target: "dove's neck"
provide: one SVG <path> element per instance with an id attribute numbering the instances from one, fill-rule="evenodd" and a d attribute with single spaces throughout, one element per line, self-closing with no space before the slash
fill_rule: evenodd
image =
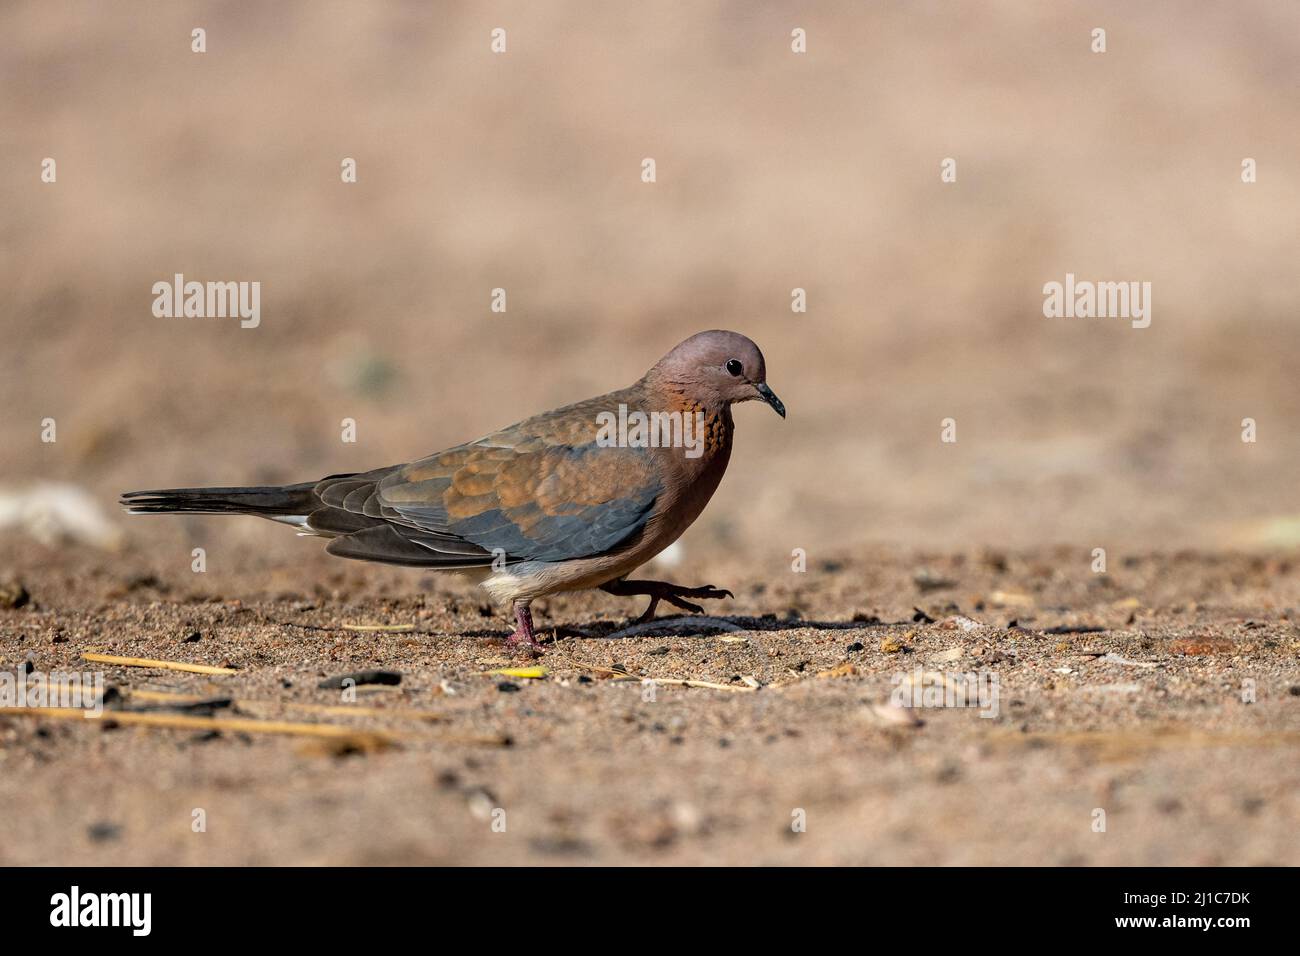
<path id="1" fill-rule="evenodd" d="M 665 448 L 661 456 L 669 470 L 681 479 L 692 482 L 702 481 L 712 491 L 726 466 L 730 452 L 734 427 L 729 404 L 704 401 L 692 395 L 686 387 L 673 382 L 641 382 L 642 406 L 650 412 L 667 412 L 680 427 L 686 447 Z"/>
<path id="2" fill-rule="evenodd" d="M 679 537 L 699 515 L 717 488 L 729 462 L 733 425 L 730 409 L 726 404 L 713 406 L 692 397 L 686 388 L 644 379 L 629 388 L 605 397 L 602 401 L 608 407 L 611 398 L 649 416 L 661 413 L 676 414 L 671 434 L 681 434 L 684 442 L 654 442 L 645 451 L 653 460 L 662 486 L 654 510 L 636 545 L 619 559 L 619 574 L 625 574 L 661 551 Z"/>

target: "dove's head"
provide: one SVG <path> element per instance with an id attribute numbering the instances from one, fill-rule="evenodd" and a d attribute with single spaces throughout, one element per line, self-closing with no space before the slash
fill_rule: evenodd
<path id="1" fill-rule="evenodd" d="M 784 405 L 767 384 L 764 358 L 758 347 L 746 336 L 727 330 L 712 330 L 695 334 L 680 343 L 661 359 L 647 375 L 647 379 L 677 387 L 691 398 L 714 408 L 755 399 L 770 405 L 783 419 L 786 414 Z"/>

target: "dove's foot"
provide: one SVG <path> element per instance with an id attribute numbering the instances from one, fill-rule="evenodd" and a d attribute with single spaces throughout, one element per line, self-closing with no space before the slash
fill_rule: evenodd
<path id="1" fill-rule="evenodd" d="M 507 640 L 507 647 L 511 649 L 522 649 L 535 656 L 541 654 L 543 650 L 541 645 L 535 637 L 530 607 L 518 604 L 514 607 L 517 623 L 517 627 Z"/>
<path id="2" fill-rule="evenodd" d="M 729 590 L 715 588 L 711 585 L 691 588 L 665 582 L 628 580 L 616 580 L 601 586 L 602 590 L 618 596 L 649 595 L 651 599 L 646 611 L 637 619 L 637 623 L 643 623 L 653 619 L 655 611 L 660 600 L 664 600 L 676 607 L 695 613 L 704 613 L 704 608 L 683 598 L 717 599 L 735 597 Z"/>

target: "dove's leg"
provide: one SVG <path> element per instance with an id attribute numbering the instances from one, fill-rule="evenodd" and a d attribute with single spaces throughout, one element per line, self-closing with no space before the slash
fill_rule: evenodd
<path id="1" fill-rule="evenodd" d="M 535 637 L 531 611 L 529 605 L 521 602 L 514 605 L 517 627 L 507 640 L 507 646 L 513 648 L 522 647 L 534 653 L 541 653 L 542 647 Z"/>
<path id="2" fill-rule="evenodd" d="M 631 580 L 615 580 L 600 586 L 603 591 L 619 596 L 649 595 L 651 599 L 646 611 L 638 619 L 638 623 L 649 621 L 653 618 L 658 602 L 664 600 L 676 607 L 696 613 L 703 613 L 704 609 L 698 605 L 688 602 L 683 598 L 719 599 L 724 597 L 733 598 L 731 591 L 715 588 L 711 585 L 691 588 L 666 582 Z"/>

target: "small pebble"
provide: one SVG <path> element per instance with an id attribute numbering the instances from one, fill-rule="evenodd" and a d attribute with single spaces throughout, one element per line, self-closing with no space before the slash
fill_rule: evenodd
<path id="1" fill-rule="evenodd" d="M 377 670 L 366 670 L 335 676 L 323 680 L 317 685 L 319 689 L 337 689 L 346 686 L 358 686 L 370 684 L 385 685 L 400 685 L 403 676 L 398 672 Z M 345 681 L 352 682 L 345 685 Z"/>
<path id="2" fill-rule="evenodd" d="M 90 839 L 96 842 L 103 842 L 117 839 L 121 834 L 121 826 L 107 821 L 99 821 L 88 827 L 87 833 Z"/>

